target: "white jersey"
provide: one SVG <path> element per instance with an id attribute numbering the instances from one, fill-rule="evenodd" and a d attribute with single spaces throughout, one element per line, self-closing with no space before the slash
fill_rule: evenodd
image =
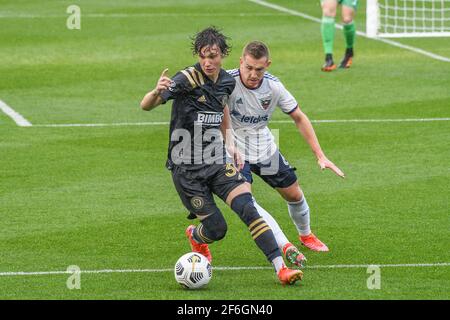
<path id="1" fill-rule="evenodd" d="M 233 129 L 235 133 L 237 147 L 246 160 L 252 163 L 262 162 L 270 157 L 277 149 L 274 138 L 267 125 L 276 107 L 280 107 L 283 112 L 288 114 L 294 111 L 297 107 L 297 102 L 294 98 L 277 78 L 266 72 L 262 81 L 259 87 L 255 89 L 249 89 L 245 87 L 240 78 L 239 69 L 235 69 L 226 71 L 236 79 L 236 86 L 229 99 L 229 106 Z"/>

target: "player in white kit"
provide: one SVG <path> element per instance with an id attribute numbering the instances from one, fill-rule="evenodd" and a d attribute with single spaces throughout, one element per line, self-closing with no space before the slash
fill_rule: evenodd
<path id="1" fill-rule="evenodd" d="M 344 173 L 327 158 L 321 148 L 311 123 L 308 118 L 300 109 L 296 100 L 285 88 L 277 78 L 266 72 L 271 63 L 268 47 L 263 43 L 258 41 L 252 41 L 244 47 L 239 69 L 227 71 L 236 79 L 236 86 L 229 100 L 230 113 L 237 146 L 245 160 L 245 165 L 241 172 L 251 185 L 252 181 L 252 173 L 257 174 L 268 184 L 279 192 L 282 197 L 286 200 L 289 214 L 298 231 L 300 242 L 311 250 L 318 251 L 329 251 L 328 247 L 311 232 L 309 207 L 302 191 L 298 183 L 294 168 L 289 165 L 276 146 L 274 138 L 267 125 L 276 107 L 280 107 L 283 112 L 291 116 L 302 136 L 310 146 L 316 158 L 321 169 L 329 168 L 339 176 L 344 178 Z M 272 216 L 254 201 L 257 209 L 267 222 L 273 231 L 279 247 L 286 256 L 286 251 L 294 248 L 298 251 L 288 240 Z"/>

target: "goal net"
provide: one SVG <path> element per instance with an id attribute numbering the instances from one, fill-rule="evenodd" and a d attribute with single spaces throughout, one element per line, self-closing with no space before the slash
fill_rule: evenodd
<path id="1" fill-rule="evenodd" d="M 437 37 L 450 36 L 450 0 L 367 0 L 367 21 L 366 32 L 369 37 Z"/>

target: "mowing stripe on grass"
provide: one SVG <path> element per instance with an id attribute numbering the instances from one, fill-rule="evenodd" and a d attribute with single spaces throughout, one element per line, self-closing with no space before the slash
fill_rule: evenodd
<path id="1" fill-rule="evenodd" d="M 436 267 L 450 267 L 450 262 L 445 262 L 443 263 L 429 263 L 407 264 L 358 264 L 350 265 L 352 264 L 342 265 L 313 265 L 304 267 L 307 269 L 328 269 L 351 268 L 367 268 L 372 266 L 376 266 L 382 268 L 401 268 Z M 92 274 L 115 273 L 150 273 L 173 272 L 173 268 L 164 268 L 160 269 L 112 269 L 90 270 L 80 270 L 79 274 Z M 0 272 L 0 276 L 27 276 L 48 275 L 71 274 L 75 273 L 71 271 L 40 271 L 36 272 Z M 248 270 L 270 270 L 274 267 L 247 267 L 243 266 L 233 267 L 220 266 L 216 267 L 213 267 L 213 270 L 225 271 Z"/>
<path id="2" fill-rule="evenodd" d="M 408 122 L 426 122 L 449 121 L 450 118 L 411 118 L 409 119 L 340 119 L 309 120 L 313 123 L 385 123 Z M 62 124 L 34 124 L 33 127 L 98 127 L 121 126 L 148 126 L 169 125 L 169 122 L 138 122 L 134 123 L 130 122 L 131 123 L 96 123 Z M 292 123 L 292 120 L 271 120 L 270 123 Z"/>
<path id="3" fill-rule="evenodd" d="M 82 13 L 82 18 L 121 18 L 156 17 L 211 17 L 259 17 L 282 16 L 286 16 L 289 14 L 283 13 L 259 13 L 255 12 L 247 13 L 163 13 L 165 12 L 157 13 Z M 69 15 L 53 14 L 44 15 L 34 14 L 0 14 L 0 19 L 33 19 L 60 18 L 67 18 Z"/>
<path id="4" fill-rule="evenodd" d="M 17 112 L 14 110 L 4 102 L 0 100 L 0 110 L 2 111 L 13 120 L 19 126 L 25 127 L 29 127 L 33 125 L 21 115 Z"/>
<path id="5" fill-rule="evenodd" d="M 357 35 L 373 40 L 379 41 L 384 43 L 421 54 L 440 61 L 446 62 L 450 62 L 450 58 L 442 56 L 426 51 L 422 49 L 407 45 L 402 44 L 398 42 L 391 40 L 379 38 L 369 38 L 366 33 L 360 31 L 356 31 Z M 308 15 L 295 10 L 292 10 L 285 7 L 260 0 L 247 0 L 259 5 L 267 7 L 281 12 L 288 13 L 292 15 L 301 17 L 305 19 L 319 23 L 321 23 L 321 19 L 319 18 Z M 344 27 L 340 24 L 336 23 L 336 28 L 342 29 Z"/>

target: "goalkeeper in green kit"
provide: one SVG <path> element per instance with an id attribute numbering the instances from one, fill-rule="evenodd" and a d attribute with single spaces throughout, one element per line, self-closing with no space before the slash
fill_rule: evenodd
<path id="1" fill-rule="evenodd" d="M 358 0 L 321 0 L 322 12 L 321 34 L 322 34 L 323 45 L 325 53 L 325 63 L 322 68 L 322 71 L 330 72 L 336 69 L 336 65 L 333 60 L 333 48 L 335 32 L 335 20 L 337 8 L 340 3 L 342 12 L 343 31 L 346 45 L 346 49 L 344 57 L 340 63 L 338 68 L 348 68 L 351 66 L 354 53 L 353 52 L 353 47 L 356 33 L 353 19 L 357 8 Z"/>

